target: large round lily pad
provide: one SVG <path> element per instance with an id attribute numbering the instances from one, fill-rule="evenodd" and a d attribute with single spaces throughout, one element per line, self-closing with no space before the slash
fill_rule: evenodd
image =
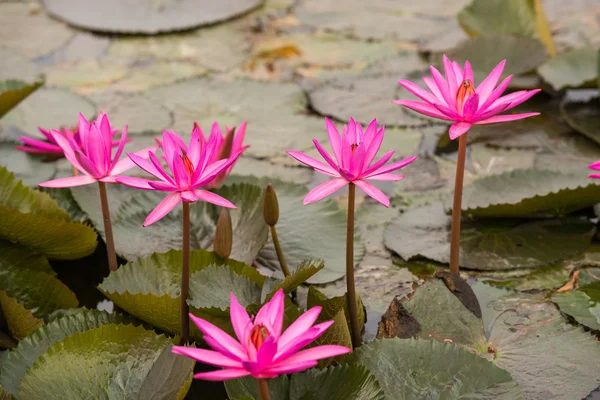
<path id="1" fill-rule="evenodd" d="M 558 305 L 561 311 L 573 317 L 579 323 L 594 330 L 600 330 L 600 305 L 597 303 L 600 302 L 600 282 L 595 282 L 583 286 L 575 291 L 560 293 L 556 293 L 552 296 L 552 300 Z"/>
<path id="2" fill-rule="evenodd" d="M 571 212 L 590 207 L 597 203 L 600 198 L 600 185 L 589 179 L 584 175 L 574 175 L 542 170 L 527 169 L 513 171 L 476 180 L 471 186 L 465 188 L 462 209 L 465 214 L 480 217 L 513 217 L 511 218 L 550 216 L 562 217 Z M 448 204 L 447 209 L 452 207 Z"/>
<path id="3" fill-rule="evenodd" d="M 598 50 L 591 47 L 584 47 L 561 53 L 549 60 L 538 68 L 538 72 L 546 82 L 547 82 L 556 90 L 560 90 L 567 87 L 596 86 L 596 79 L 598 75 Z"/>
<path id="4" fill-rule="evenodd" d="M 78 1 L 54 0 L 44 0 L 43 3 L 50 14 L 77 27 L 94 31 L 117 33 L 144 34 L 152 34 L 189 29 L 204 25 L 212 24 L 239 16 L 259 6 L 262 0 L 236 0 L 212 1 L 208 0 L 198 1 L 190 0 L 178 1 L 150 2 L 143 0 L 111 0 L 99 2 L 91 0 Z"/>
<path id="5" fill-rule="evenodd" d="M 540 220 L 531 222 L 510 219 L 477 221 L 463 220 L 462 225 L 460 264 L 463 268 L 479 270 L 504 270 L 522 268 L 536 268 L 552 264 L 582 252 L 589 246 L 594 230 L 593 225 L 585 219 L 575 218 Z M 450 216 L 445 215 L 441 203 L 411 210 L 402 215 L 386 229 L 384 236 L 385 245 L 406 260 L 419 256 L 445 263 L 449 263 L 450 237 Z"/>
<path id="6" fill-rule="evenodd" d="M 141 326 L 106 324 L 96 328 L 76 333 L 57 342 L 47 350 L 27 372 L 21 381 L 18 397 L 32 400 L 54 398 L 68 399 L 95 398 L 151 398 L 159 400 L 183 398 L 189 388 L 193 374 L 194 360 L 171 353 L 174 340 L 145 329 Z"/>
<path id="7" fill-rule="evenodd" d="M 596 97 L 586 101 L 571 101 L 567 98 L 562 102 L 560 108 L 561 114 L 570 127 L 594 141 L 600 144 L 600 98 Z"/>
<path id="8" fill-rule="evenodd" d="M 530 294 L 516 293 L 478 283 L 472 287 L 482 308 L 484 329 L 478 332 L 468 328 L 480 324 L 482 320 L 465 309 L 462 303 L 455 298 L 449 302 L 454 296 L 441 281 L 430 281 L 416 290 L 416 295 L 403 304 L 421 325 L 420 337 L 446 342 L 458 343 L 487 359 L 493 364 L 507 371 L 521 386 L 525 399 L 554 399 L 569 400 L 575 398 L 583 398 L 600 384 L 600 347 L 594 337 L 580 328 L 567 324 L 555 306 L 544 298 L 544 294 Z M 440 320 L 441 314 L 438 308 L 440 304 L 444 304 L 444 314 L 449 317 Z M 419 291 L 425 292 L 417 296 Z"/>

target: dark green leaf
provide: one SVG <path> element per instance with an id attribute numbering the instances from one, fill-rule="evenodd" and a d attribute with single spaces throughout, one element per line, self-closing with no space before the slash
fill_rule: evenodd
<path id="1" fill-rule="evenodd" d="M 596 282 L 581 287 L 575 291 L 560 293 L 556 293 L 552 296 L 552 300 L 558 305 L 561 311 L 573 317 L 577 322 L 594 330 L 600 330 L 600 282 Z"/>
<path id="2" fill-rule="evenodd" d="M 464 220 L 462 226 L 460 264 L 462 268 L 481 270 L 504 270 L 526 268 L 539 268 L 567 259 L 582 252 L 589 246 L 594 230 L 592 225 L 585 219 L 573 217 L 572 218 L 540 220 L 530 222 L 510 219 L 500 219 L 476 221 Z M 443 263 L 449 263 L 450 217 L 445 215 L 440 203 L 405 212 L 387 228 L 384 235 L 385 245 L 406 260 L 421 256 Z"/>
<path id="3" fill-rule="evenodd" d="M 22 81 L 12 80 L 0 81 L 0 118 L 4 116 L 9 111 L 43 84 L 43 82 L 27 83 Z"/>
<path id="4" fill-rule="evenodd" d="M 600 98 L 596 97 L 586 102 L 580 101 L 569 101 L 566 97 L 563 101 L 560 108 L 561 114 L 570 127 L 594 141 L 600 144 Z"/>
<path id="5" fill-rule="evenodd" d="M 356 362 L 365 365 L 378 380 L 388 400 L 397 399 L 430 399 L 487 398 L 513 400 L 524 398 L 519 384 L 512 379 L 509 373 L 460 347 L 450 343 L 441 343 L 430 340 L 400 339 L 394 338 L 373 341 L 355 350 L 349 358 L 349 362 Z"/>
<path id="6" fill-rule="evenodd" d="M 252 400 L 256 400 L 260 399 L 257 381 L 254 377 L 249 376 L 233 380 L 225 381 L 225 386 L 228 396 L 233 400 L 244 400 L 247 398 Z M 289 387 L 290 383 L 287 375 L 283 375 L 276 378 L 267 380 L 271 397 L 271 400 L 290 400 Z"/>

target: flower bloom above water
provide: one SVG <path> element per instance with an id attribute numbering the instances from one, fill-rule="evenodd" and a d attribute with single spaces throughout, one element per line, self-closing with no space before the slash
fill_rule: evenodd
<path id="1" fill-rule="evenodd" d="M 423 101 L 403 100 L 393 101 L 396 103 L 428 116 L 454 122 L 449 131 L 449 135 L 452 140 L 464 134 L 474 125 L 492 124 L 517 120 L 533 116 L 540 115 L 536 112 L 518 114 L 496 115 L 519 105 L 540 91 L 541 89 L 517 91 L 501 97 L 511 81 L 512 75 L 508 76 L 496 87 L 504 69 L 506 60 L 501 61 L 484 80 L 476 88 L 474 84 L 473 72 L 470 63 L 466 61 L 463 69 L 457 62 L 451 62 L 445 55 L 443 59 L 445 79 L 435 67 L 430 67 L 432 78 L 424 77 L 423 79 L 429 91 L 407 80 L 399 80 L 400 85 Z"/>
<path id="2" fill-rule="evenodd" d="M 596 161 L 598 162 L 593 163 L 588 166 L 588 168 L 596 171 L 600 171 L 600 161 Z M 593 178 L 600 179 L 600 173 L 593 173 L 588 175 L 589 178 Z"/>
<path id="3" fill-rule="evenodd" d="M 54 141 L 60 148 L 66 158 L 82 175 L 58 179 L 40 183 L 39 186 L 59 188 L 85 185 L 96 182 L 115 183 L 118 175 L 135 166 L 133 162 L 127 158 L 119 159 L 127 142 L 127 126 L 124 128 L 114 156 L 112 154 L 114 132 L 111 128 L 109 120 L 106 114 L 100 113 L 95 121 L 90 124 L 80 112 L 77 136 L 51 130 L 50 134 Z M 141 157 L 147 157 L 150 150 L 156 149 L 158 147 L 151 147 L 136 152 Z"/>
<path id="4" fill-rule="evenodd" d="M 214 129 L 208 140 L 197 126 L 193 131 L 189 146 L 185 144 L 182 138 L 172 131 L 164 131 L 161 144 L 170 174 L 165 169 L 154 152 L 149 152 L 149 161 L 132 152 L 127 154 L 136 165 L 159 180 L 157 181 L 133 177 L 122 176 L 117 179 L 119 183 L 142 190 L 155 190 L 169 192 L 165 199 L 149 214 L 143 225 L 148 226 L 161 219 L 182 201 L 190 203 L 200 200 L 229 208 L 237 208 L 231 202 L 218 195 L 206 190 L 200 190 L 201 187 L 206 187 L 222 173 L 230 168 L 241 154 L 241 150 L 227 158 L 211 162 L 216 159 L 215 154 L 218 154 L 222 135 Z"/>
<path id="5" fill-rule="evenodd" d="M 56 130 L 48 131 L 38 126 L 38 130 L 45 136 L 46 140 L 42 140 L 25 136 L 21 136 L 18 140 L 24 144 L 16 147 L 16 149 L 30 154 L 45 156 L 43 160 L 45 162 L 55 161 L 64 157 L 64 151 L 58 144 L 54 138 L 52 132 L 62 134 L 63 137 L 71 136 L 81 149 L 82 145 L 80 135 L 77 127 L 73 129 L 64 128 L 61 130 Z M 112 141 L 112 147 L 118 147 L 120 141 Z M 119 131 L 113 129 L 112 133 L 113 137 Z"/>
<path id="6" fill-rule="evenodd" d="M 321 311 L 321 306 L 313 307 L 302 315 L 283 332 L 284 306 L 284 293 L 280 288 L 269 302 L 264 305 L 253 319 L 239 303 L 232 292 L 231 296 L 230 317 L 237 340 L 213 324 L 191 314 L 190 317 L 204 335 L 204 340 L 214 350 L 174 346 L 172 352 L 194 359 L 203 363 L 223 368 L 215 371 L 194 374 L 195 378 L 213 381 L 223 381 L 251 375 L 259 379 L 274 378 L 281 374 L 295 373 L 317 366 L 317 360 L 349 353 L 352 349 L 336 345 L 324 345 L 300 350 L 321 336 L 334 322 L 329 321 L 313 325 Z"/>
<path id="7" fill-rule="evenodd" d="M 344 126 L 341 138 L 336 126 L 326 117 L 326 123 L 329 140 L 335 159 L 328 153 L 318 140 L 313 139 L 316 148 L 326 163 L 317 160 L 301 152 L 293 151 L 286 152 L 298 161 L 313 168 L 318 172 L 328 175 L 334 178 L 312 189 L 305 197 L 304 204 L 310 204 L 326 197 L 350 183 L 354 184 L 371 197 L 389 208 L 389 200 L 384 193 L 366 180 L 399 181 L 405 176 L 390 173 L 405 167 L 418 157 L 414 156 L 385 166 L 394 154 L 393 150 L 386 153 L 377 161 L 373 162 L 381 146 L 384 136 L 384 126 L 378 129 L 376 120 L 372 121 L 364 131 L 360 123 L 356 122 L 351 118 L 348 124 Z"/>

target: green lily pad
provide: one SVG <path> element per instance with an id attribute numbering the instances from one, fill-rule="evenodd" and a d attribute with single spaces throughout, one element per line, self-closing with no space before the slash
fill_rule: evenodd
<path id="1" fill-rule="evenodd" d="M 58 309 L 77 307 L 78 301 L 74 293 L 57 278 L 46 258 L 22 246 L 4 241 L 0 241 L 0 249 L 2 256 L 0 263 L 0 305 L 9 327 L 14 336 L 20 339 L 26 336 L 32 328 L 43 324 L 42 318 Z"/>
<path id="2" fill-rule="evenodd" d="M 311 369 L 305 372 L 293 374 L 290 378 L 283 376 L 268 381 L 271 400 L 385 400 L 386 398 L 375 376 L 364 365 L 339 365 L 323 369 Z M 252 376 L 225 382 L 227 393 L 232 400 L 256 400 L 260 398 L 256 381 Z"/>
<path id="3" fill-rule="evenodd" d="M 542 64 L 547 58 L 546 48 L 538 40 L 526 37 L 503 34 L 495 36 L 479 36 L 463 41 L 454 49 L 446 54 L 450 59 L 458 62 L 462 65 L 468 59 L 472 65 L 474 76 L 476 82 L 481 82 L 500 61 L 506 59 L 506 65 L 503 74 L 503 78 L 511 74 L 517 75 L 532 71 Z"/>
<path id="4" fill-rule="evenodd" d="M 598 361 L 600 350 L 596 341 L 589 333 L 566 323 L 555 306 L 544 298 L 544 294 L 532 294 L 516 293 L 478 283 L 472 286 L 482 308 L 484 329 L 478 333 L 464 327 L 482 324 L 481 320 L 465 309 L 461 302 L 456 300 L 445 306 L 443 314 L 449 316 L 441 320 L 437 307 L 453 296 L 440 281 L 428 281 L 425 285 L 417 289 L 415 296 L 403 303 L 405 307 L 410 307 L 412 316 L 421 323 L 420 337 L 431 337 L 439 341 L 456 343 L 485 358 L 511 375 L 523 389 L 524 399 L 552 398 L 561 399 L 583 398 L 600 384 L 600 365 Z M 426 291 L 421 296 L 416 295 L 421 290 Z M 457 314 L 460 318 L 451 318 Z"/>
<path id="5" fill-rule="evenodd" d="M 2 117 L 24 99 L 40 87 L 44 83 L 40 81 L 31 83 L 16 80 L 0 81 L 0 118 Z"/>
<path id="6" fill-rule="evenodd" d="M 179 304 L 182 255 L 181 251 L 172 250 L 163 254 L 155 254 L 147 258 L 141 258 L 124 266 L 109 275 L 98 287 L 107 297 L 120 307 L 135 316 L 165 331 L 172 333 L 179 333 Z M 260 303 L 260 290 L 265 278 L 254 269 L 238 261 L 231 259 L 223 259 L 214 253 L 201 250 L 190 252 L 190 304 L 194 305 L 196 301 L 194 294 L 198 287 L 198 305 L 210 308 L 206 301 L 217 301 L 212 305 L 218 307 L 229 302 L 229 293 L 232 289 L 236 295 L 242 299 L 257 298 Z M 226 286 L 221 290 L 227 290 L 226 298 L 212 296 L 213 293 L 201 292 L 207 288 L 202 286 L 205 274 L 197 275 L 202 269 L 211 268 L 215 282 L 223 282 L 228 279 L 228 284 L 238 282 L 235 288 Z M 206 285 L 210 287 L 213 283 L 209 281 Z M 218 269 L 219 265 L 228 268 Z M 232 270 L 235 276 L 229 275 Z M 196 278 L 201 279 L 195 283 Z"/>
<path id="7" fill-rule="evenodd" d="M 561 104 L 560 111 L 562 116 L 571 128 L 584 135 L 588 138 L 600 144 L 600 98 L 594 98 L 586 102 L 570 101 L 566 98 Z"/>
<path id="8" fill-rule="evenodd" d="M 151 100 L 167 108 L 174 116 L 174 130 L 186 137 L 191 134 L 192 122 L 196 121 L 206 131 L 215 120 L 221 125 L 237 126 L 246 120 L 248 125 L 244 142 L 250 146 L 244 154 L 259 158 L 269 158 L 283 154 L 285 150 L 294 149 L 305 150 L 311 147 L 311 139 L 315 131 L 323 131 L 323 119 L 306 115 L 307 100 L 305 94 L 299 86 L 291 83 L 271 83 L 242 80 L 225 81 L 214 78 L 203 78 L 190 80 L 149 90 L 146 94 Z M 259 103 L 255 98 L 262 98 Z"/>
<path id="9" fill-rule="evenodd" d="M 478 35 L 513 34 L 531 37 L 538 39 L 546 46 L 550 55 L 554 55 L 556 51 L 549 25 L 540 0 L 474 0 L 471 4 L 458 14 L 458 21 L 466 32 L 472 36 Z"/>
<path id="10" fill-rule="evenodd" d="M 583 47 L 558 54 L 556 57 L 549 60 L 538 68 L 538 74 L 556 90 L 560 90 L 568 87 L 573 88 L 584 86 L 589 87 L 595 87 L 596 85 L 598 59 L 597 49 L 590 47 Z"/>
<path id="11" fill-rule="evenodd" d="M 95 250 L 97 243 L 97 236 L 92 228 L 83 224 L 70 221 L 66 212 L 60 208 L 51 197 L 44 193 L 27 188 L 8 171 L 4 167 L 0 167 L 0 181 L 2 188 L 0 192 L 0 238 L 29 247 L 46 257 L 60 259 L 75 259 L 84 257 L 90 254 Z"/>
<path id="12" fill-rule="evenodd" d="M 261 5 L 262 0 L 233 0 L 225 3 L 206 1 L 200 3 L 190 0 L 164 4 L 147 3 L 134 0 L 123 1 L 115 0 L 100 3 L 92 1 L 86 1 L 80 4 L 80 7 L 71 7 L 60 1 L 54 0 L 43 0 L 44 4 L 48 13 L 70 24 L 80 28 L 95 31 L 114 33 L 145 34 L 153 34 L 191 29 L 200 26 L 213 24 L 239 16 Z M 104 18 L 95 18 L 100 14 Z M 128 18 L 124 19 L 125 14 Z"/>
<path id="13" fill-rule="evenodd" d="M 29 135 L 36 137 L 43 138 L 39 132 L 38 127 L 49 129 L 58 129 L 62 127 L 67 127 L 71 128 L 77 124 L 78 113 L 81 112 L 89 119 L 95 118 L 96 107 L 88 100 L 78 95 L 64 89 L 48 88 L 42 88 L 34 93 L 3 117 L 1 123 L 4 126 L 8 126 L 13 125 Z"/>
<path id="14" fill-rule="evenodd" d="M 159 203 L 164 197 L 166 193 L 141 191 L 117 185 L 108 185 L 108 196 L 117 253 L 126 259 L 131 261 L 141 257 L 146 257 L 156 252 L 164 252 L 182 247 L 181 207 L 178 207 L 158 222 L 148 227 L 141 227 L 147 216 Z M 249 263 L 253 261 L 267 239 L 268 226 L 264 223 L 262 204 L 262 190 L 258 187 L 247 184 L 220 187 L 216 192 L 234 203 L 239 209 L 231 211 L 233 234 L 233 244 L 231 258 Z M 191 226 L 191 249 L 210 249 L 214 238 L 214 234 L 221 207 L 202 202 L 191 204 L 190 212 Z M 79 205 L 87 214 L 99 232 L 104 236 L 104 229 L 97 189 L 94 185 L 72 188 L 73 196 Z"/>
<path id="15" fill-rule="evenodd" d="M 479 217 L 507 217 L 512 218 L 545 217 L 549 216 L 562 217 L 572 212 L 593 206 L 600 198 L 600 186 L 585 176 L 567 174 L 551 171 L 527 169 L 523 170 L 515 170 L 498 175 L 494 175 L 479 179 L 464 190 L 463 204 L 462 209 L 464 214 Z M 452 206 L 447 205 L 447 210 Z"/>
<path id="16" fill-rule="evenodd" d="M 67 337 L 79 332 L 90 330 L 106 324 L 127 322 L 129 319 L 118 313 L 109 314 L 103 311 L 83 309 L 74 314 L 58 318 L 37 330 L 19 342 L 17 347 L 9 352 L 0 369 L 0 384 L 7 393 L 17 394 L 21 380 L 28 370 L 34 365 L 38 358 L 46 352 L 48 348 Z"/>
<path id="17" fill-rule="evenodd" d="M 531 270 L 524 270 L 525 274 L 518 276 L 506 276 L 496 277 L 492 274 L 491 279 L 484 279 L 485 283 L 496 287 L 521 291 L 536 291 L 543 290 L 552 291 L 561 287 L 569 280 L 570 275 L 573 270 L 574 266 L 571 261 L 567 261 Z"/>
<path id="18" fill-rule="evenodd" d="M 456 345 L 428 340 L 402 339 L 394 338 L 373 341 L 358 348 L 348 358 L 348 362 L 364 364 L 378 380 L 385 394 L 387 399 L 414 399 L 418 398 L 429 399 L 456 398 L 489 398 L 510 400 L 523 398 L 523 394 L 519 385 L 508 372 Z"/>
<path id="19" fill-rule="evenodd" d="M 107 324 L 94 329 L 78 332 L 57 342 L 38 358 L 37 363 L 22 377 L 18 397 L 30 399 L 46 399 L 54 397 L 65 399 L 78 399 L 88 396 L 95 398 L 148 398 L 163 399 L 184 398 L 193 374 L 194 361 L 171 353 L 173 343 L 171 339 L 139 326 Z"/>
<path id="20" fill-rule="evenodd" d="M 537 268 L 549 265 L 581 253 L 589 246 L 594 230 L 592 225 L 585 219 L 572 218 L 541 220 L 531 222 L 509 219 L 476 221 L 464 220 L 462 226 L 460 264 L 462 268 L 480 270 L 507 270 L 521 268 Z M 406 260 L 419 256 L 443 263 L 449 263 L 450 231 L 450 217 L 444 214 L 443 208 L 439 203 L 408 211 L 395 220 L 386 230 L 384 234 L 385 245 Z"/>
<path id="21" fill-rule="evenodd" d="M 303 206 L 303 199 L 308 191 L 305 186 L 266 178 L 244 177 L 229 177 L 234 181 L 238 179 L 264 188 L 267 184 L 272 183 L 278 198 L 280 217 L 276 226 L 279 239 L 286 261 L 290 265 L 297 265 L 303 262 L 307 257 L 322 259 L 326 266 L 318 273 L 306 281 L 311 284 L 321 284 L 331 282 L 341 278 L 345 275 L 346 216 L 331 199 L 325 199 L 308 206 Z M 281 277 L 279 262 L 272 242 L 270 239 L 257 256 L 256 260 L 260 265 L 269 269 L 277 276 Z M 358 233 L 355 233 L 354 257 L 355 263 L 359 262 L 364 252 Z"/>
<path id="22" fill-rule="evenodd" d="M 600 330 L 600 306 L 598 303 L 600 300 L 600 282 L 595 282 L 581 287 L 576 291 L 556 293 L 552 296 L 552 300 L 559 306 L 560 310 L 566 314 L 571 316 L 579 323 L 594 330 Z"/>
<path id="23" fill-rule="evenodd" d="M 15 175 L 24 185 L 35 189 L 39 183 L 57 178 L 57 170 L 58 163 L 53 163 L 43 162 L 43 157 L 37 157 L 15 149 L 18 144 L 13 142 L 13 134 L 20 134 L 17 129 L 8 128 L 7 130 L 9 133 L 6 142 L 0 143 L 0 157 L 3 165 Z M 71 175 L 72 175 L 72 169 L 68 168 Z M 0 126 L 0 130 L 4 129 Z"/>

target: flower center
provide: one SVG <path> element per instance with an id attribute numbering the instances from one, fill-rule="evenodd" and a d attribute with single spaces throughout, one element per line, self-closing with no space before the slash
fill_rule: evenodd
<path id="1" fill-rule="evenodd" d="M 355 143 L 351 145 L 352 154 L 354 154 L 355 150 L 357 149 L 358 145 L 359 144 Z"/>
<path id="2" fill-rule="evenodd" d="M 185 151 L 182 150 L 182 154 L 180 156 L 183 163 L 189 176 L 193 175 L 194 171 L 194 167 L 192 162 L 191 161 L 187 156 L 185 152 Z"/>
<path id="3" fill-rule="evenodd" d="M 266 339 L 271 335 L 264 325 L 260 324 L 253 327 L 251 331 L 248 339 L 254 346 L 257 351 L 258 351 Z"/>
<path id="4" fill-rule="evenodd" d="M 474 85 L 472 81 L 466 78 L 460 86 L 457 92 L 456 101 L 457 105 L 457 109 L 462 115 L 464 105 L 466 101 L 469 97 L 475 93 Z"/>

